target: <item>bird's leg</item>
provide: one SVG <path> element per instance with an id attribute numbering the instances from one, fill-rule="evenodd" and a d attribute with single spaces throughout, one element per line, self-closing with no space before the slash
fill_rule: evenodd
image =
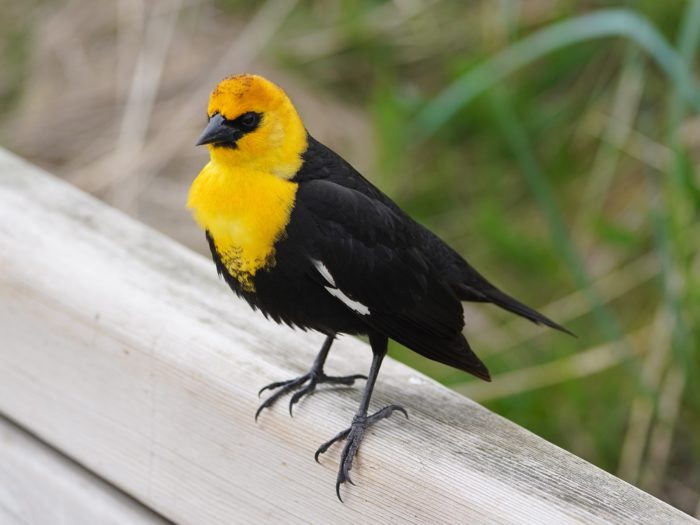
<path id="1" fill-rule="evenodd" d="M 308 373 L 297 378 L 285 381 L 276 382 L 266 385 L 259 391 L 259 395 L 266 390 L 270 390 L 279 389 L 262 403 L 256 412 L 255 417 L 256 421 L 261 411 L 270 407 L 279 399 L 283 396 L 295 390 L 299 390 L 290 398 L 289 409 L 290 415 L 292 415 L 293 406 L 304 396 L 310 394 L 314 391 L 317 384 L 325 383 L 347 385 L 352 385 L 356 379 L 367 379 L 366 375 L 358 374 L 347 376 L 329 376 L 324 373 L 323 368 L 330 349 L 336 334 L 330 334 L 325 340 Z"/>
<path id="2" fill-rule="evenodd" d="M 386 354 L 388 339 L 383 336 L 370 336 L 370 342 L 373 352 L 373 358 L 364 392 L 363 393 L 359 408 L 352 421 L 351 426 L 320 446 L 314 455 L 317 463 L 320 455 L 325 452 L 336 442 L 345 439 L 346 443 L 341 453 L 340 464 L 336 482 L 336 495 L 342 501 L 340 494 L 340 485 L 346 481 L 353 484 L 349 474 L 352 467 L 353 460 L 359 448 L 367 428 L 379 420 L 388 417 L 395 411 L 400 411 L 408 418 L 406 410 L 401 405 L 388 405 L 371 415 L 367 415 L 370 400 L 383 358 Z"/>

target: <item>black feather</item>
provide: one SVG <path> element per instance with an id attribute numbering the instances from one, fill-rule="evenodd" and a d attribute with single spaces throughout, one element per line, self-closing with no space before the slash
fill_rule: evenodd
<path id="1" fill-rule="evenodd" d="M 309 136 L 308 150 L 304 153 L 302 167 L 293 179 L 298 185 L 295 204 L 284 236 L 275 244 L 275 264 L 255 274 L 255 292 L 243 290 L 234 278 L 228 274 L 210 238 L 210 245 L 219 271 L 237 293 L 274 320 L 327 333 L 382 334 L 429 358 L 471 373 L 485 380 L 490 380 L 489 372 L 472 350 L 462 332 L 464 325 L 462 301 L 490 302 L 530 320 L 570 333 L 565 329 L 539 313 L 500 291 L 477 272 L 458 254 L 431 232 L 411 219 L 390 199 L 363 177 L 339 156 Z"/>

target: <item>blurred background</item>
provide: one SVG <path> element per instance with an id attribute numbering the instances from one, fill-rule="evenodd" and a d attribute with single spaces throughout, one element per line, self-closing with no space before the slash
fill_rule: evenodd
<path id="1" fill-rule="evenodd" d="M 262 73 L 288 90 L 312 134 L 341 154 L 419 220 L 437 232 L 496 284 L 578 333 L 577 339 L 532 325 L 487 306 L 467 307 L 467 331 L 473 346 L 491 369 L 495 379 L 490 385 L 394 346 L 392 355 L 536 433 L 694 515 L 700 516 L 700 189 L 700 96 L 697 83 L 700 12 L 699 1 L 437 0 L 269 0 L 262 2 L 174 0 L 0 1 L 0 144 L 198 251 L 208 253 L 205 241 L 184 207 L 188 186 L 207 160 L 207 150 L 192 146 L 206 122 L 207 95 L 223 76 L 240 72 Z"/>

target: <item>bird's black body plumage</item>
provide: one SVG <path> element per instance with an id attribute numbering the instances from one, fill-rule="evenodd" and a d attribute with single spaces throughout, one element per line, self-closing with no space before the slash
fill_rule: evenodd
<path id="1" fill-rule="evenodd" d="M 388 405 L 371 414 L 369 405 L 390 338 L 424 356 L 471 373 L 488 381 L 489 372 L 471 349 L 462 332 L 464 325 L 462 301 L 489 302 L 538 323 L 566 331 L 554 322 L 497 289 L 433 233 L 413 220 L 342 158 L 309 135 L 285 91 L 262 77 L 244 74 L 223 79 L 212 92 L 208 108 L 208 124 L 196 144 L 208 146 L 211 160 L 193 183 L 187 202 L 197 222 L 206 232 L 217 269 L 239 296 L 273 320 L 326 334 L 326 339 L 307 373 L 293 379 L 273 382 L 262 389 L 273 392 L 259 405 L 256 416 L 289 394 L 289 409 L 321 384 L 352 385 L 357 379 L 366 379 L 359 406 L 349 426 L 317 449 L 316 459 L 338 441 L 344 441 L 336 483 L 336 493 L 340 499 L 340 485 L 350 481 L 350 469 L 368 427 L 398 411 L 408 415 L 401 405 Z M 368 335 L 373 359 L 367 375 L 333 376 L 325 373 L 325 362 L 337 333 Z"/>
<path id="2" fill-rule="evenodd" d="M 410 218 L 389 198 L 357 172 L 351 165 L 327 147 L 310 137 L 301 168 L 292 180 L 298 184 L 295 203 L 285 232 L 275 244 L 274 263 L 255 274 L 255 291 L 247 291 L 227 271 L 210 236 L 209 242 L 218 270 L 236 293 L 273 320 L 331 335 L 338 333 L 364 334 L 391 338 L 426 357 L 471 373 L 483 379 L 489 380 L 489 372 L 471 349 L 462 332 L 464 325 L 461 301 L 490 302 L 535 322 L 566 331 L 556 323 L 497 289 L 436 235 Z M 343 293 L 344 301 L 338 299 L 338 293 Z"/>

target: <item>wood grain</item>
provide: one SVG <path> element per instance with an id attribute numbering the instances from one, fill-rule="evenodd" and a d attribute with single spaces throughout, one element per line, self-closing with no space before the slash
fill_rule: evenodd
<path id="1" fill-rule="evenodd" d="M 168 522 L 75 463 L 30 435 L 6 419 L 0 417 L 0 522 L 4 525 L 69 525 L 80 524 L 103 525 L 167 525 Z"/>
<path id="2" fill-rule="evenodd" d="M 271 323 L 236 299 L 217 277 L 212 263 L 5 152 L 0 157 L 0 411 L 168 519 L 181 524 L 290 523 L 691 523 L 699 522 L 390 359 L 381 372 L 372 405 L 400 402 L 410 411 L 409 421 L 396 416 L 377 425 L 368 434 L 352 473 L 356 486 L 343 487 L 344 505 L 333 494 L 339 447 L 332 448 L 317 465 L 312 456 L 318 445 L 349 424 L 359 399 L 360 388 L 326 388 L 301 403 L 290 420 L 285 403 L 262 415 L 257 425 L 253 419 L 261 385 L 305 373 L 323 339 L 319 334 L 297 332 Z M 371 354 L 363 342 L 343 337 L 332 350 L 327 367 L 334 374 L 366 372 Z"/>

